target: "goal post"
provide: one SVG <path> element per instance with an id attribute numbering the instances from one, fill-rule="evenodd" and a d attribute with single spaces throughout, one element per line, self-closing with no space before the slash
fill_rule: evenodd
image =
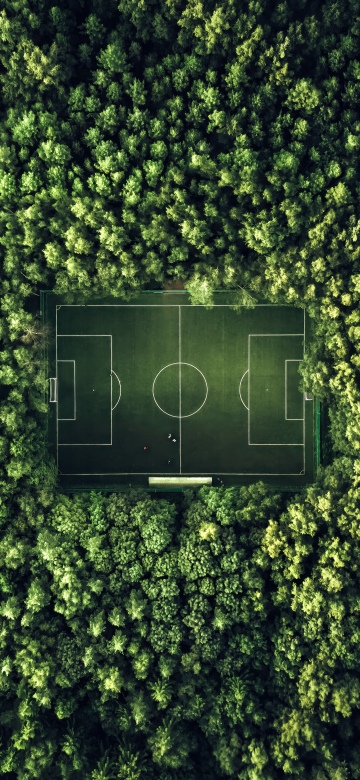
<path id="1" fill-rule="evenodd" d="M 56 394 L 57 386 L 57 381 L 55 377 L 50 377 L 49 380 L 49 398 L 50 402 L 56 402 L 57 398 Z"/>

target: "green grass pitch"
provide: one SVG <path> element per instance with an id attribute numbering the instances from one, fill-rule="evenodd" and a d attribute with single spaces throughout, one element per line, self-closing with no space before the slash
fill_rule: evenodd
<path id="1" fill-rule="evenodd" d="M 280 487 L 300 487 L 314 480 L 314 400 L 308 401 L 299 389 L 301 378 L 299 371 L 311 330 L 304 310 L 293 307 L 263 304 L 237 312 L 231 309 L 231 293 L 216 293 L 213 309 L 190 305 L 186 292 L 154 292 L 141 294 L 130 302 L 108 299 L 85 305 L 67 305 L 50 293 L 45 294 L 44 318 L 52 325 L 53 339 L 47 356 L 49 383 L 49 437 L 58 466 L 60 484 L 65 488 L 113 487 L 132 484 L 148 486 L 150 477 L 211 477 L 213 485 L 247 484 L 260 479 Z"/>

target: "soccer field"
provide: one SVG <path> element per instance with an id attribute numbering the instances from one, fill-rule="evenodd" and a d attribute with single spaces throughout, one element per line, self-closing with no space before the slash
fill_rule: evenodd
<path id="1" fill-rule="evenodd" d="M 166 486 L 166 479 L 175 485 L 187 484 L 190 478 L 201 478 L 209 484 L 247 484 L 259 479 L 281 487 L 300 487 L 314 480 L 314 399 L 307 400 L 299 388 L 300 378 L 299 369 L 309 336 L 309 325 L 304 309 L 260 303 L 250 310 L 244 308 L 238 313 L 231 309 L 231 293 L 216 293 L 213 309 L 190 305 L 186 292 L 155 292 L 141 294 L 130 302 L 111 299 L 87 305 L 67 305 L 51 293 L 43 293 L 43 315 L 53 328 L 53 343 L 47 357 L 49 384 L 49 436 L 59 469 L 59 483 L 64 487 L 114 487 L 123 485 Z"/>

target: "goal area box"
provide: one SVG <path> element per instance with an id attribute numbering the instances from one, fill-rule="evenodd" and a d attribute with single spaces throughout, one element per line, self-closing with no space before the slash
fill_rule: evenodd
<path id="1" fill-rule="evenodd" d="M 130 486 L 142 486 L 150 490 L 179 490 L 201 485 L 242 485 L 261 480 L 279 489 L 297 490 L 314 481 L 318 463 L 315 426 L 317 400 L 302 383 L 301 366 L 311 335 L 311 324 L 305 309 L 258 302 L 253 308 L 235 307 L 234 295 L 229 292 L 214 293 L 214 306 L 192 305 L 185 291 L 149 291 L 128 300 L 113 298 L 71 303 L 49 291 L 41 291 L 41 308 L 43 319 L 51 333 L 46 355 L 49 448 L 56 460 L 60 490 L 97 489 L 117 490 Z"/>

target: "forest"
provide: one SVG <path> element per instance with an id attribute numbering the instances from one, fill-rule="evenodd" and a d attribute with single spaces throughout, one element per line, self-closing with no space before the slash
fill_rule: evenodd
<path id="1" fill-rule="evenodd" d="M 13 780 L 360 780 L 360 225 L 359 202 L 360 0 L 64 0 L 56 6 L 44 0 L 1 0 L 0 15 L 0 778 Z M 44 350 L 51 337 L 39 315 L 40 290 L 53 290 L 71 303 L 107 296 L 129 300 L 143 290 L 183 284 L 194 304 L 212 305 L 214 290 L 235 290 L 238 307 L 260 299 L 305 308 L 312 320 L 313 340 L 301 368 L 303 382 L 323 404 L 322 459 L 315 482 L 300 492 L 275 491 L 261 481 L 239 488 L 208 487 L 160 496 L 140 489 L 62 493 L 47 442 L 47 386 Z"/>

